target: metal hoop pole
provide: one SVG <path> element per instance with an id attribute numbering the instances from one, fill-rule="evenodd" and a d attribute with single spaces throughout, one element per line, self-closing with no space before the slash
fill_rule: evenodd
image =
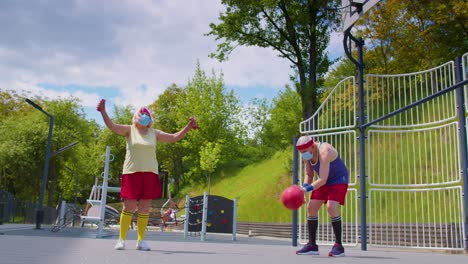
<path id="1" fill-rule="evenodd" d="M 188 237 L 188 227 L 190 219 L 190 196 L 188 195 L 186 195 L 185 208 L 185 213 L 184 230 L 184 239 L 187 239 Z"/>
<path id="2" fill-rule="evenodd" d="M 108 177 L 109 171 L 110 151 L 110 146 L 106 146 L 106 156 L 104 170 L 103 182 L 102 186 L 101 195 L 100 214 L 100 218 L 98 226 L 97 238 L 102 238 L 103 236 L 103 231 L 105 220 L 105 215 L 106 203 L 107 195 Z"/>
<path id="3" fill-rule="evenodd" d="M 201 241 L 206 241 L 206 234 L 207 218 L 208 200 L 208 192 L 204 192 L 203 199 L 203 206 L 202 223 L 202 228 Z"/>
<path id="4" fill-rule="evenodd" d="M 236 241 L 236 236 L 237 216 L 237 198 L 234 198 L 233 203 L 233 219 L 232 236 L 232 240 L 235 241 Z"/>

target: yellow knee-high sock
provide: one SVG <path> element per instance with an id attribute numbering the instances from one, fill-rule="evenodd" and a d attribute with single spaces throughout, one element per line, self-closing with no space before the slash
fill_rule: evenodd
<path id="1" fill-rule="evenodd" d="M 122 212 L 120 218 L 120 240 L 125 240 L 131 223 L 133 214 L 129 212 L 123 211 Z"/>
<path id="2" fill-rule="evenodd" d="M 138 213 L 137 224 L 138 241 L 139 240 L 144 240 L 145 233 L 149 219 L 149 213 Z"/>

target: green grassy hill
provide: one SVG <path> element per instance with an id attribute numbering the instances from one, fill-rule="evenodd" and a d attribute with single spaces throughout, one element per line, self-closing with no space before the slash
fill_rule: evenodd
<path id="1" fill-rule="evenodd" d="M 222 196 L 231 199 L 238 198 L 238 203 L 237 216 L 238 221 L 261 222 L 291 222 L 292 218 L 292 212 L 284 207 L 281 202 L 281 192 L 288 186 L 292 184 L 292 173 L 287 169 L 292 167 L 292 155 L 290 151 L 283 151 L 275 154 L 268 160 L 250 165 L 242 169 L 233 175 L 225 176 L 220 176 L 222 173 L 213 177 L 209 192 L 212 195 Z M 207 186 L 199 186 L 183 189 L 177 199 L 184 200 L 186 193 L 193 197 L 204 194 L 202 193 L 209 190 Z"/>

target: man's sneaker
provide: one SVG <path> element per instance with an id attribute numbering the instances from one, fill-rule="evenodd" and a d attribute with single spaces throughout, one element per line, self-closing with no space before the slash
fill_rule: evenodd
<path id="1" fill-rule="evenodd" d="M 150 251 L 151 249 L 146 242 L 142 240 L 138 240 L 136 245 L 136 249 L 139 250 Z"/>
<path id="2" fill-rule="evenodd" d="M 119 239 L 116 244 L 114 248 L 117 250 L 124 250 L 125 248 L 125 242 L 126 241 L 122 240 Z"/>
<path id="3" fill-rule="evenodd" d="M 336 242 L 329 253 L 329 256 L 332 257 L 341 257 L 345 256 L 345 254 L 344 247 L 341 245 L 337 243 Z"/>
<path id="4" fill-rule="evenodd" d="M 319 250 L 317 245 L 313 245 L 308 243 L 309 244 L 304 245 L 301 250 L 296 251 L 296 254 L 299 255 L 319 255 Z"/>

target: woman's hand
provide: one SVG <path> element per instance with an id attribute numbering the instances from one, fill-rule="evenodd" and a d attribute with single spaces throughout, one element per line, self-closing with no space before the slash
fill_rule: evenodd
<path id="1" fill-rule="evenodd" d="M 189 119 L 190 121 L 190 125 L 192 129 L 198 129 L 198 125 L 194 117 L 192 115 Z"/>
<path id="2" fill-rule="evenodd" d="M 97 111 L 101 112 L 105 112 L 105 104 L 106 100 L 105 99 L 101 99 L 101 100 L 98 104 L 96 110 L 97 108 Z"/>

